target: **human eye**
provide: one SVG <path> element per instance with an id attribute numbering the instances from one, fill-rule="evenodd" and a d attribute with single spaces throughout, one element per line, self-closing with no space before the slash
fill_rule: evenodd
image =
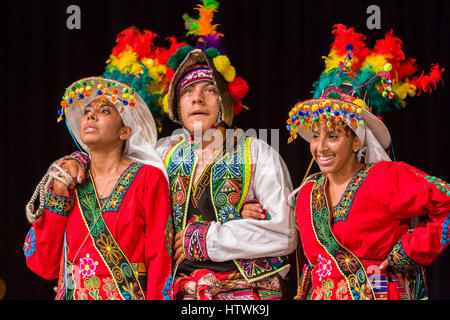
<path id="1" fill-rule="evenodd" d="M 334 141 L 338 139 L 340 137 L 336 134 L 330 134 L 329 137 L 329 139 Z"/>
<path id="2" fill-rule="evenodd" d="M 209 87 L 207 87 L 206 90 L 207 93 L 216 93 L 216 91 L 215 87 L 211 86 Z"/>

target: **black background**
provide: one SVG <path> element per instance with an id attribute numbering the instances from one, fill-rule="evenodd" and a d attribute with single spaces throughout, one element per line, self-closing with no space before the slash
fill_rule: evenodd
<path id="1" fill-rule="evenodd" d="M 331 31 L 333 24 L 342 23 L 354 27 L 368 37 L 366 43 L 370 47 L 390 29 L 404 41 L 404 51 L 407 57 L 416 58 L 420 69 L 428 71 L 431 63 L 439 62 L 445 68 L 444 81 L 433 94 L 426 94 L 407 100 L 407 108 L 384 115 L 383 119 L 391 133 L 396 159 L 406 162 L 430 174 L 449 181 L 449 92 L 448 88 L 450 19 L 449 1 L 352 1 L 222 0 L 214 21 L 225 35 L 224 46 L 238 74 L 248 80 L 250 91 L 243 102 L 251 108 L 235 119 L 235 124 L 244 129 L 280 129 L 279 151 L 289 168 L 294 186 L 300 183 L 311 158 L 307 144 L 300 139 L 287 146 L 288 135 L 284 127 L 288 112 L 295 102 L 311 97 L 312 84 L 323 70 L 322 56 L 327 55 L 332 41 Z M 149 29 L 160 35 L 162 44 L 165 37 L 174 35 L 180 40 L 186 40 L 182 13 L 197 17 L 193 7 L 197 2 L 193 0 L 98 1 L 15 1 L 2 1 L 3 38 L 1 52 L 7 56 L 2 58 L 1 115 L 1 145 L 4 177 L 0 191 L 2 208 L 0 215 L 0 277 L 7 283 L 6 299 L 51 299 L 54 295 L 52 288 L 56 282 L 43 280 L 26 268 L 22 247 L 29 225 L 25 217 L 24 207 L 44 172 L 52 161 L 75 150 L 75 146 L 64 125 L 56 122 L 60 99 L 66 86 L 82 77 L 101 74 L 118 32 L 131 25 Z M 448 249 L 427 268 L 431 299 L 450 299 L 449 253 Z M 77 4 L 81 10 L 81 30 L 69 30 L 66 26 L 67 6 Z M 369 30 L 365 24 L 370 15 L 366 13 L 367 6 L 377 4 L 381 10 L 381 30 Z M 161 137 L 169 135 L 176 126 L 166 119 Z"/>

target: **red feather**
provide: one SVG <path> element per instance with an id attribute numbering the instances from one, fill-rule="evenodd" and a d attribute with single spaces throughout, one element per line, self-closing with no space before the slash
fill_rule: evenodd
<path id="1" fill-rule="evenodd" d="M 414 78 L 410 83 L 416 87 L 417 89 L 416 94 L 419 95 L 423 92 L 428 92 L 428 89 L 431 93 L 432 89 L 431 86 L 433 86 L 436 90 L 436 86 L 439 81 L 443 82 L 442 75 L 443 71 L 445 70 L 444 68 L 440 69 L 438 64 L 432 64 L 430 71 L 428 75 L 424 75 L 424 72 L 421 73 L 423 74 L 419 77 Z"/>
<path id="2" fill-rule="evenodd" d="M 398 81 L 401 81 L 403 78 L 412 76 L 412 75 L 418 71 L 418 68 L 416 64 L 416 59 L 410 58 L 404 63 L 393 66 L 393 69 L 398 71 L 397 72 Z"/>
<path id="3" fill-rule="evenodd" d="M 136 27 L 133 26 L 126 29 L 119 33 L 116 39 L 116 45 L 112 51 L 112 55 L 117 56 L 124 51 L 130 46 L 137 55 L 139 61 L 143 58 L 153 58 L 155 53 L 154 50 L 155 47 L 152 41 L 158 36 L 158 35 L 149 30 L 145 30 L 142 32 Z"/>
<path id="4" fill-rule="evenodd" d="M 155 55 L 155 56 L 160 64 L 167 64 L 170 57 L 174 54 L 175 54 L 179 47 L 185 46 L 188 44 L 184 42 L 178 42 L 176 38 L 174 37 L 169 37 L 165 39 L 170 41 L 170 47 L 167 49 L 163 47 L 159 48 L 157 48 Z"/>
<path id="5" fill-rule="evenodd" d="M 403 50 L 402 51 L 403 41 L 393 35 L 393 30 L 391 30 L 386 33 L 384 38 L 377 40 L 373 51 L 377 54 L 384 55 L 388 57 L 388 61 L 392 64 L 405 60 L 405 56 Z"/>
<path id="6" fill-rule="evenodd" d="M 332 27 L 334 28 L 332 32 L 335 36 L 335 41 L 331 44 L 331 48 L 337 50 L 339 55 L 344 55 L 346 52 L 346 48 L 347 44 L 353 44 L 353 56 L 357 57 L 358 62 L 352 65 L 353 68 L 359 68 L 364 60 L 370 53 L 370 49 L 367 48 L 364 42 L 366 38 L 364 34 L 355 32 L 355 28 L 348 28 L 342 24 L 337 24 Z"/>

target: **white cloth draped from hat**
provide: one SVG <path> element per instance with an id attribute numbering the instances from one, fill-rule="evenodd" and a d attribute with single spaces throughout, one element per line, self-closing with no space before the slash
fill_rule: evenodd
<path id="1" fill-rule="evenodd" d="M 155 122 L 148 124 L 154 132 L 151 136 L 151 141 L 147 141 L 142 138 L 140 134 L 141 130 L 143 130 L 136 120 L 135 116 L 128 106 L 125 106 L 120 100 L 112 101 L 111 96 L 106 96 L 106 99 L 116 106 L 125 126 L 132 128 L 132 134 L 126 142 L 123 154 L 128 159 L 146 164 L 147 165 L 151 165 L 161 170 L 168 181 L 166 169 L 160 156 L 155 149 L 156 141 L 156 127 Z M 90 154 L 89 148 L 87 148 L 87 152 Z M 91 101 L 95 99 L 94 97 Z"/>

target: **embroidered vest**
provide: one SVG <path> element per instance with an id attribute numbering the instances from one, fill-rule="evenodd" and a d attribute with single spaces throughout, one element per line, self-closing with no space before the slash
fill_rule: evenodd
<path id="1" fill-rule="evenodd" d="M 210 183 L 211 200 L 215 211 L 216 221 L 223 223 L 241 218 L 239 213 L 245 201 L 250 185 L 253 167 L 250 146 L 252 138 L 246 137 L 239 140 L 233 152 L 227 152 L 212 165 Z M 192 190 L 193 175 L 198 158 L 188 141 L 184 138 L 170 150 L 165 159 L 165 165 L 168 173 L 175 229 L 179 232 L 185 228 L 189 202 Z M 270 258 L 244 259 L 236 259 L 234 262 L 242 275 L 247 281 L 254 281 L 276 273 L 289 266 L 283 257 L 272 257 Z"/>

